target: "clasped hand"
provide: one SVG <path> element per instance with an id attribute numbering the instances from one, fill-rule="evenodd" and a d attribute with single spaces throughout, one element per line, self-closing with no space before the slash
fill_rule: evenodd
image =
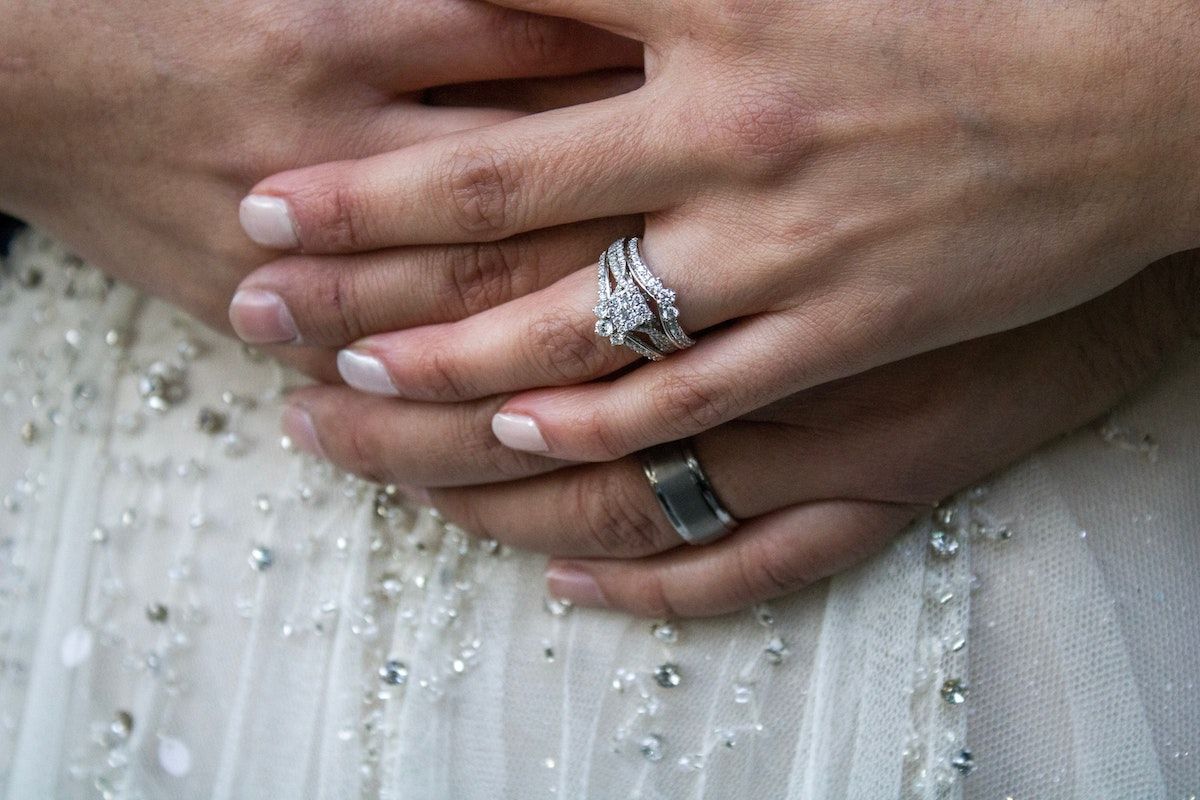
<path id="1" fill-rule="evenodd" d="M 646 84 L 626 94 L 432 139 L 383 155 L 285 172 L 260 182 L 242 204 L 243 227 L 264 246 L 296 251 L 246 278 L 230 311 L 235 327 L 249 341 L 337 346 L 344 387 L 297 393 L 285 424 L 302 445 L 358 472 L 412 486 L 435 487 L 427 499 L 475 531 L 552 553 L 551 588 L 576 600 L 654 614 L 716 613 L 804 585 L 873 552 L 922 507 L 1100 412 L 1149 372 L 1194 318 L 1178 287 L 1195 285 L 1191 258 L 1145 265 L 1200 243 L 1194 143 L 1200 112 L 1188 88 L 1189 53 L 1170 45 L 1177 31 L 1197 26 L 1184 7 L 966 4 L 567 0 L 504 0 L 503 6 L 578 19 L 645 42 Z M 659 363 L 643 364 L 594 335 L 595 256 L 614 238 L 643 230 L 646 258 L 678 294 L 682 323 L 700 343 Z M 691 436 L 718 492 L 745 526 L 710 548 L 680 548 L 637 468 L 637 450 Z"/>

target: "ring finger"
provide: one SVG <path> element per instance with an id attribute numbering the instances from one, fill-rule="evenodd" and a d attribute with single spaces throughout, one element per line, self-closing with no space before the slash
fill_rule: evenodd
<path id="1" fill-rule="evenodd" d="M 422 326 L 362 339 L 338 356 L 342 377 L 351 386 L 371 393 L 435 402 L 456 402 L 541 387 L 568 386 L 598 379 L 628 365 L 638 358 L 630 348 L 612 345 L 595 333 L 596 317 L 592 307 L 597 295 L 596 266 L 589 266 L 572 273 L 551 286 L 450 324 Z M 696 332 L 758 310 L 766 300 L 757 280 L 746 280 L 732 286 L 717 287 L 708 274 L 712 263 L 720 258 L 720 246 L 706 247 L 703 232 L 696 232 L 685 252 L 671 252 L 671 269 L 658 272 L 664 283 L 678 293 L 681 325 Z"/>

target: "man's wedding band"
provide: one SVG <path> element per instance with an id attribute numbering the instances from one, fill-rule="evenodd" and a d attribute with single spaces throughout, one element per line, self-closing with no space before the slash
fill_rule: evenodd
<path id="1" fill-rule="evenodd" d="M 680 537 L 689 544 L 698 545 L 710 543 L 732 532 L 737 526 L 737 521 L 724 507 L 714 492 L 689 443 L 685 441 L 662 444 L 643 451 L 641 455 L 644 472 L 666 516 Z"/>
<path id="2" fill-rule="evenodd" d="M 626 346 L 648 359 L 657 361 L 669 354 L 691 346 L 695 343 L 684 331 L 678 321 L 679 312 L 675 304 L 676 297 L 650 269 L 641 256 L 638 237 L 627 237 L 615 241 L 600 257 L 598 267 L 598 300 L 594 310 L 597 320 L 595 331 L 600 336 L 608 338 L 611 344 Z"/>

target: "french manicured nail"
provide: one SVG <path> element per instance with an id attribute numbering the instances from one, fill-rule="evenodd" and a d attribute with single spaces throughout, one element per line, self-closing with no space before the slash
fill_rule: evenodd
<path id="1" fill-rule="evenodd" d="M 498 413 L 493 416 L 492 423 L 493 433 L 502 444 L 513 449 L 532 452 L 546 452 L 549 448 L 535 420 L 531 417 L 525 415 L 509 413 Z"/>
<path id="2" fill-rule="evenodd" d="M 553 597 L 568 600 L 577 605 L 603 608 L 608 606 L 608 602 L 595 579 L 584 570 L 564 565 L 555 565 L 548 568 L 545 574 L 549 594 Z"/>
<path id="3" fill-rule="evenodd" d="M 246 234 L 255 242 L 265 247 L 277 249 L 294 249 L 300 244 L 296 226 L 288 203 L 281 198 L 264 195 L 249 195 L 242 200 L 239 209 L 239 219 Z"/>
<path id="4" fill-rule="evenodd" d="M 283 431 L 298 449 L 324 459 L 325 455 L 318 439 L 312 418 L 308 411 L 298 406 L 288 406 L 283 413 L 282 422 Z"/>
<path id="5" fill-rule="evenodd" d="M 337 354 L 337 366 L 342 379 L 350 386 L 361 391 L 378 395 L 395 396 L 399 395 L 385 367 L 379 359 L 356 350 L 344 349 Z"/>
<path id="6" fill-rule="evenodd" d="M 253 344 L 267 344 L 299 341 L 299 334 L 291 313 L 280 296 L 272 292 L 258 289 L 244 289 L 236 292 L 230 305 L 229 318 L 236 333 L 243 341 Z"/>

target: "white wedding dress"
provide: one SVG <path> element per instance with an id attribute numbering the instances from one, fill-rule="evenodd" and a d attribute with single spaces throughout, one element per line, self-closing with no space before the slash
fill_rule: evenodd
<path id="1" fill-rule="evenodd" d="M 501 798 L 795 798 L 1087 798 L 1188 800 L 1200 795 L 1200 348 L 1192 346 L 1104 424 L 1075 433 L 957 499 L 868 564 L 770 606 L 711 620 L 649 620 L 564 606 L 544 597 L 541 557 L 477 540 L 383 491 L 291 451 L 277 433 L 281 393 L 300 378 L 75 261 L 45 237 L 20 236 L 0 276 L 0 793 L 6 800 L 124 798 L 479 800 Z"/>

